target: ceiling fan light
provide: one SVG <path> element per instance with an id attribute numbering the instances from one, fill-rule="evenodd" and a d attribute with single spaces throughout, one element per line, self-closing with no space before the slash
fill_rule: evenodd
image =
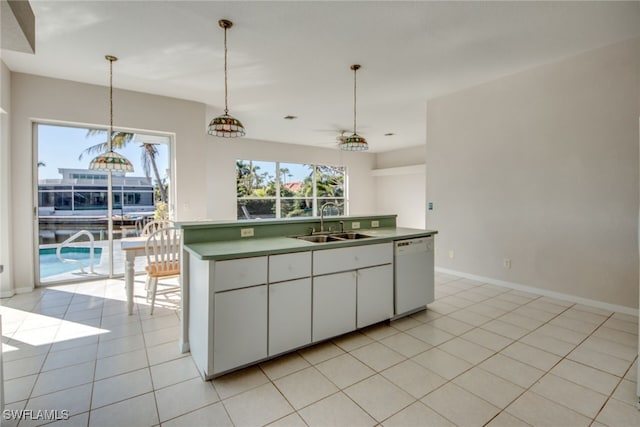
<path id="1" fill-rule="evenodd" d="M 210 123 L 208 129 L 208 134 L 213 136 L 229 138 L 237 137 L 241 137 L 245 135 L 245 128 L 239 120 L 227 114 L 222 115 L 214 118 Z"/>
<path id="2" fill-rule="evenodd" d="M 368 144 L 365 138 L 355 133 L 354 133 L 339 144 L 339 148 L 344 151 L 364 151 L 368 150 Z"/>

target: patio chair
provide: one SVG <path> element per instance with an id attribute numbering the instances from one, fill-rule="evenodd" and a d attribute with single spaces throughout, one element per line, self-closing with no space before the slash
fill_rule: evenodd
<path id="1" fill-rule="evenodd" d="M 165 227 L 157 230 L 150 234 L 147 239 L 145 245 L 145 249 L 147 260 L 147 265 L 145 269 L 147 273 L 146 287 L 147 291 L 147 300 L 151 299 L 151 310 L 150 314 L 153 314 L 159 279 L 180 276 L 181 230 L 175 227 Z M 159 292 L 162 293 L 175 292 L 179 287 L 174 286 Z"/>

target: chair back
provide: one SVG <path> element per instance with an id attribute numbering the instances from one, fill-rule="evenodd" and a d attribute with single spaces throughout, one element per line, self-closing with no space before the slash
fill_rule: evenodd
<path id="1" fill-rule="evenodd" d="M 157 277 L 176 275 L 180 273 L 181 234 L 181 229 L 174 227 L 165 227 L 155 231 L 148 236 L 145 245 L 145 249 L 147 260 L 147 265 L 146 269 L 149 275 Z"/>
<path id="2" fill-rule="evenodd" d="M 173 227 L 173 222 L 169 220 L 154 220 L 145 224 L 140 235 L 145 236 L 149 236 L 154 232 L 160 229 L 166 228 Z"/>

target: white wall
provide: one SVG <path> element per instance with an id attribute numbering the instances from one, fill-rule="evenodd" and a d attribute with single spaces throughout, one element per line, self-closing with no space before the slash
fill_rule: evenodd
<path id="1" fill-rule="evenodd" d="M 396 224 L 401 227 L 418 228 L 425 228 L 426 219 L 425 214 L 426 209 L 425 196 L 426 191 L 425 178 L 425 146 L 416 146 L 377 154 L 373 180 L 375 185 L 376 199 L 376 212 L 380 214 L 394 213 L 398 215 Z M 407 166 L 419 166 L 412 168 Z"/>
<path id="2" fill-rule="evenodd" d="M 634 39 L 504 78 L 430 101 L 427 110 L 427 201 L 433 201 L 436 209 L 428 214 L 427 227 L 438 230 L 435 265 L 457 271 L 628 307 L 636 307 L 638 300 L 638 118 L 640 114 L 640 39 Z M 512 259 L 512 269 L 503 268 L 503 258 Z M 454 250 L 454 259 L 449 258 L 449 250 Z"/>
<path id="3" fill-rule="evenodd" d="M 344 153 L 334 149 L 317 149 L 301 146 L 263 142 L 245 138 L 222 142 L 206 134 L 206 126 L 212 116 L 201 103 L 116 89 L 114 91 L 114 124 L 116 128 L 155 132 L 166 132 L 175 134 L 174 185 L 176 190 L 175 211 L 177 220 L 214 219 L 236 219 L 235 160 L 241 158 L 295 162 L 322 162 L 347 165 L 350 176 L 350 206 L 352 214 L 369 214 L 375 211 L 375 203 L 369 171 L 373 166 L 375 156 L 367 153 Z M 108 87 L 92 85 L 19 73 L 11 73 L 11 139 L 12 191 L 14 196 L 11 201 L 13 219 L 11 229 L 20 230 L 19 237 L 11 240 L 10 246 L 14 259 L 14 276 L 12 285 L 18 292 L 29 291 L 34 285 L 33 209 L 36 180 L 33 164 L 32 122 L 37 121 L 51 121 L 104 126 L 108 124 Z"/>
<path id="4" fill-rule="evenodd" d="M 383 169 L 423 164 L 425 163 L 426 149 L 426 144 L 418 146 L 389 151 L 376 154 L 376 163 L 375 165 L 376 169 Z"/>
<path id="5" fill-rule="evenodd" d="M 13 295 L 13 290 L 12 281 L 13 277 L 12 268 L 12 257 L 10 243 L 12 237 L 11 214 L 11 184 L 10 129 L 9 123 L 11 107 L 11 88 L 10 83 L 11 73 L 4 63 L 0 59 L 0 107 L 3 111 L 0 111 L 0 265 L 4 267 L 4 272 L 0 274 L 0 297 L 7 297 Z"/>

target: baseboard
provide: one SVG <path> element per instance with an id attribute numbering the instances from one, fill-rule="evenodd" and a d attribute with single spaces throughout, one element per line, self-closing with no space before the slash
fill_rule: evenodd
<path id="1" fill-rule="evenodd" d="M 19 287 L 21 288 L 17 288 L 8 290 L 0 291 L 0 298 L 8 298 L 12 297 L 17 294 L 23 294 L 32 292 L 34 289 L 34 287 Z"/>
<path id="2" fill-rule="evenodd" d="M 13 289 L 12 290 L 0 291 L 0 298 L 9 298 L 15 295 L 16 293 Z"/>
<path id="3" fill-rule="evenodd" d="M 636 316 L 638 316 L 639 310 L 635 308 L 614 304 L 604 302 L 548 290 L 530 286 L 477 275 L 457 271 L 444 268 L 436 267 L 434 271 L 453 275 L 468 279 L 517 290 L 554 298 L 566 301 L 585 305 L 610 311 Z"/>

